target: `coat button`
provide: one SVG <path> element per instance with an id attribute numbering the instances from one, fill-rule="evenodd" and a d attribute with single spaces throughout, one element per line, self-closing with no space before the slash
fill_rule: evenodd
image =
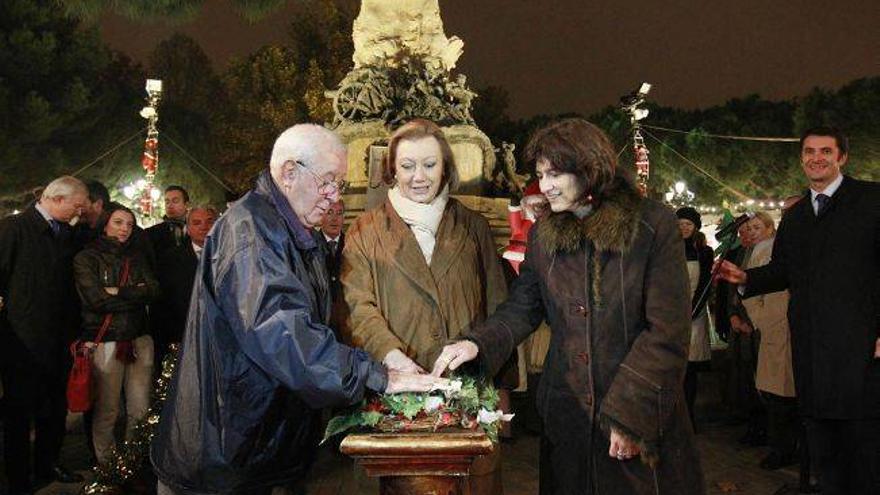
<path id="1" fill-rule="evenodd" d="M 582 317 L 587 317 L 590 311 L 588 307 L 583 304 L 578 304 L 572 303 L 570 306 L 570 313 L 578 315 Z"/>

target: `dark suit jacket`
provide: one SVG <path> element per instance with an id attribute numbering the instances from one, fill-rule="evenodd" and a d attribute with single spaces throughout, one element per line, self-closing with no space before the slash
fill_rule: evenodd
<path id="1" fill-rule="evenodd" d="M 67 347 L 79 332 L 79 300 L 74 285 L 72 260 L 77 247 L 72 229 L 65 225 L 60 235 L 53 235 L 52 229 L 35 207 L 31 206 L 20 214 L 0 220 L 0 296 L 5 302 L 0 314 L 0 363 L 8 365 L 20 364 L 35 365 L 50 371 L 63 371 L 66 367 Z"/>
<path id="2" fill-rule="evenodd" d="M 152 251 L 150 254 L 154 263 L 163 255 L 165 250 L 181 248 L 189 242 L 184 230 L 184 225 L 178 222 L 174 222 L 166 220 L 154 225 L 144 230 Z"/>
<path id="3" fill-rule="evenodd" d="M 342 252 L 345 245 L 345 234 L 341 233 L 335 253 L 331 253 L 329 243 L 322 232 L 314 230 L 314 237 L 324 257 L 330 282 L 330 288 L 332 305 L 329 325 L 334 331 L 339 342 L 350 343 L 350 332 L 347 322 L 349 315 L 348 307 L 344 300 L 341 280 Z"/>
<path id="4" fill-rule="evenodd" d="M 771 262 L 765 266 L 749 270 L 745 297 L 788 289 L 791 295 L 788 314 L 790 324 L 796 388 L 802 413 L 810 417 L 836 419 L 880 418 L 880 360 L 873 358 L 880 320 L 880 263 L 880 184 L 860 181 L 846 177 L 824 213 L 817 218 L 808 197 L 796 204 L 782 219 L 776 239 Z"/>
<path id="5" fill-rule="evenodd" d="M 193 286 L 197 268 L 198 260 L 189 237 L 185 236 L 180 245 L 168 247 L 156 253 L 156 275 L 162 295 L 160 299 L 151 306 L 151 323 L 152 333 L 158 344 L 162 349 L 170 343 L 179 343 L 182 338 L 186 323 Z"/>
<path id="6" fill-rule="evenodd" d="M 324 254 L 328 273 L 331 283 L 331 293 L 334 299 L 341 295 L 341 288 L 340 273 L 342 261 L 342 253 L 345 243 L 345 233 L 340 234 L 339 241 L 335 253 L 331 253 L 329 243 L 322 232 L 315 231 L 315 238 L 319 247 Z"/>

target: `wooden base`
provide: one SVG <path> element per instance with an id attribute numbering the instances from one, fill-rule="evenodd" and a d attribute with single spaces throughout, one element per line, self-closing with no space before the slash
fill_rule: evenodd
<path id="1" fill-rule="evenodd" d="M 433 433 L 395 433 L 355 434 L 347 436 L 340 445 L 340 451 L 355 458 L 369 476 L 380 478 L 380 494 L 387 495 L 468 495 L 468 477 L 472 463 L 477 456 L 489 454 L 493 451 L 493 444 L 483 432 L 455 430 Z"/>

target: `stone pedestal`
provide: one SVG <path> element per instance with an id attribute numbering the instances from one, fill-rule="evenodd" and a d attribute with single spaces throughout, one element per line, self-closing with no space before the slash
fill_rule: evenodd
<path id="1" fill-rule="evenodd" d="M 334 130 L 348 147 L 348 170 L 346 179 L 350 184 L 352 192 L 366 194 L 366 209 L 370 209 L 383 203 L 387 192 L 387 186 L 382 181 L 382 158 L 387 150 L 387 143 L 391 133 L 381 122 L 376 120 L 359 123 L 343 123 Z M 474 126 L 456 125 L 442 128 L 455 157 L 460 183 L 457 194 L 478 195 L 482 194 L 485 182 L 490 177 L 495 166 L 495 156 L 491 141 L 484 133 Z"/>
<path id="2" fill-rule="evenodd" d="M 368 476 L 379 478 L 381 495 L 469 495 L 467 479 L 475 457 L 492 453 L 493 444 L 482 431 L 451 430 L 437 433 L 382 433 L 349 435 L 341 443 L 340 450 L 355 459 L 359 465 L 363 466 Z"/>

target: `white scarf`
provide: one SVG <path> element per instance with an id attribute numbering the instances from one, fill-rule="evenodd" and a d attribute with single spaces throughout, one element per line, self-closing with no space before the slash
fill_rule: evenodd
<path id="1" fill-rule="evenodd" d="M 404 197 L 400 192 L 396 185 L 387 192 L 391 205 L 404 222 L 410 227 L 418 243 L 428 265 L 430 265 L 435 245 L 437 230 L 441 221 L 449 196 L 448 184 L 430 203 L 418 203 Z"/>

